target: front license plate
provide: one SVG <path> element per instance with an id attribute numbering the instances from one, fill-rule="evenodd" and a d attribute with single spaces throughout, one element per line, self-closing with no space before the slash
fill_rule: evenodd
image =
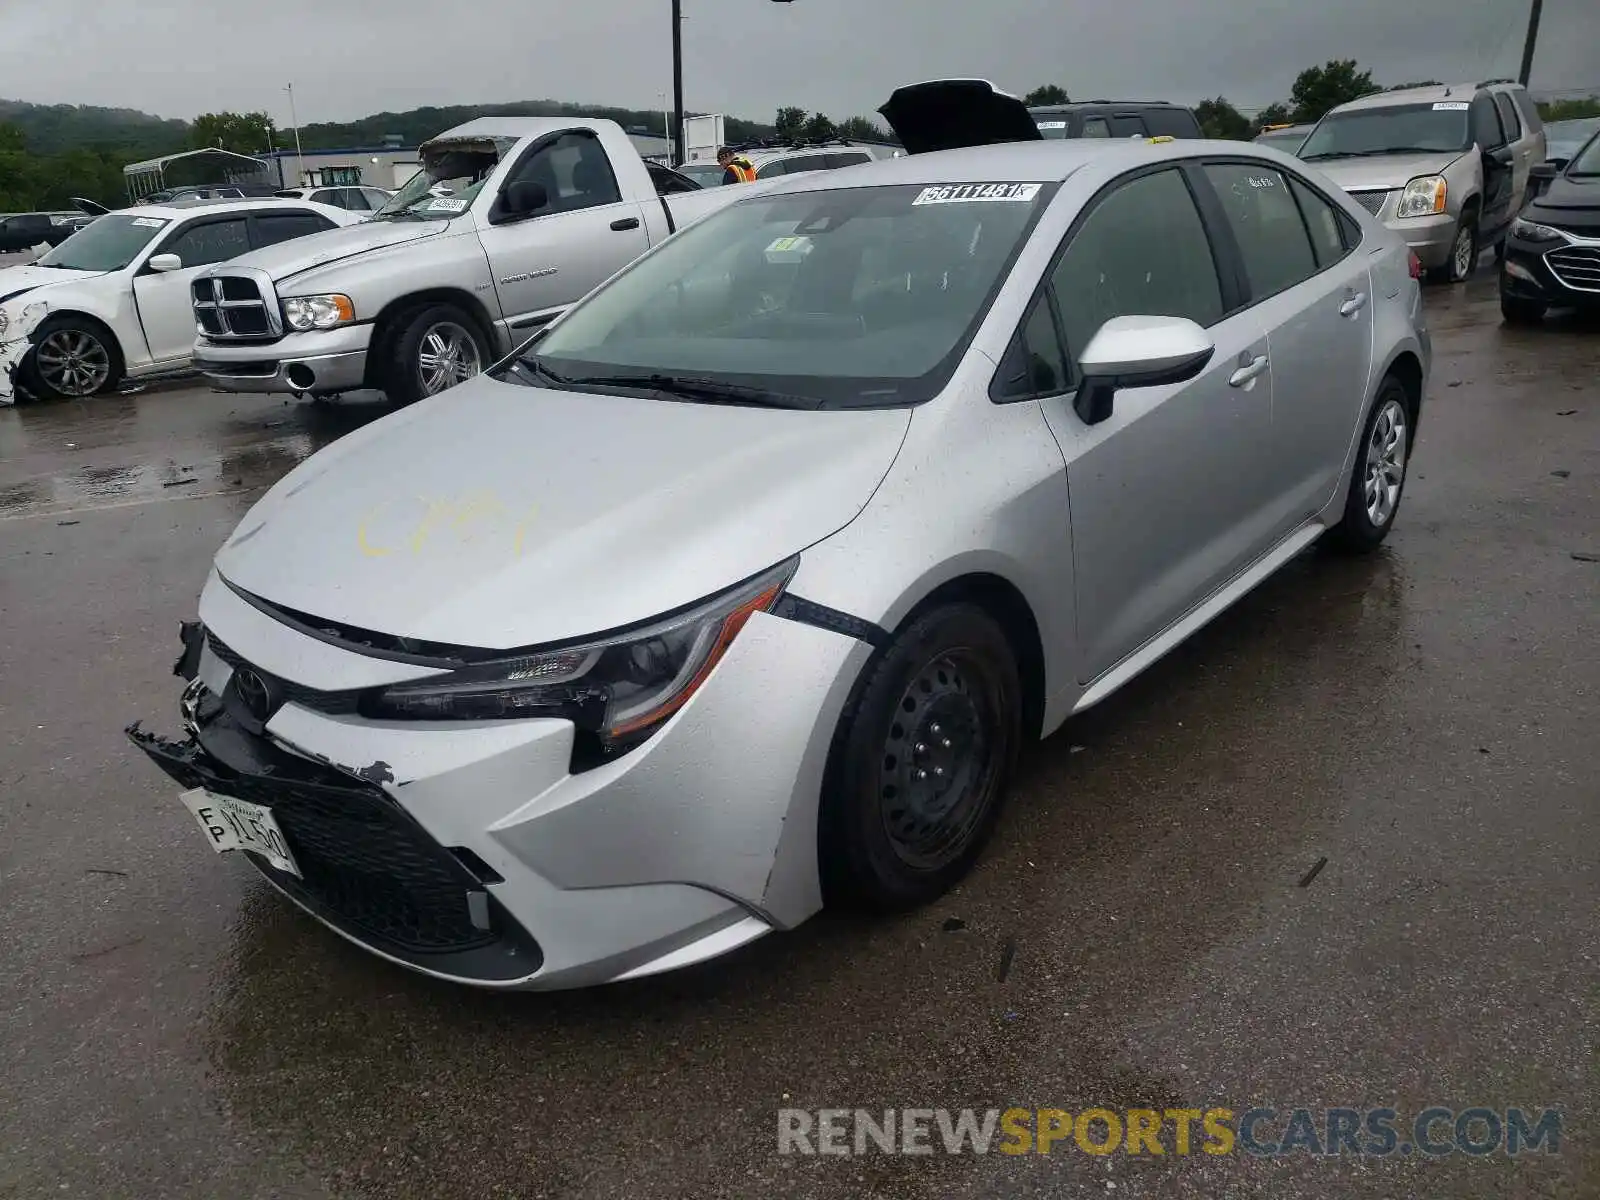
<path id="1" fill-rule="evenodd" d="M 215 852 L 250 851 L 261 856 L 277 869 L 299 878 L 303 877 L 270 808 L 197 788 L 181 793 L 179 798 L 195 817 Z"/>

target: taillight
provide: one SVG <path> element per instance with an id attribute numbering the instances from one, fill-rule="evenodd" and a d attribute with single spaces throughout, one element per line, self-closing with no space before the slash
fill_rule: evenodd
<path id="1" fill-rule="evenodd" d="M 1410 277 L 1415 280 L 1422 280 L 1424 272 L 1422 264 L 1417 254 L 1413 251 L 1408 251 L 1408 265 Z"/>

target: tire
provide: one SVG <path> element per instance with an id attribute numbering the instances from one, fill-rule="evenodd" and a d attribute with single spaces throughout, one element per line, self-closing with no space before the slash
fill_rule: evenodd
<path id="1" fill-rule="evenodd" d="M 1022 736 L 1021 684 L 1014 653 L 1004 631 L 981 607 L 959 602 L 931 610 L 914 621 L 865 670 L 841 719 L 831 750 L 819 822 L 819 863 L 826 900 L 870 911 L 904 911 L 926 904 L 946 892 L 972 868 L 998 821 Z"/>
<path id="2" fill-rule="evenodd" d="M 451 303 L 432 303 L 401 314 L 386 341 L 380 368 L 381 388 L 396 405 L 407 405 L 445 390 L 485 369 L 492 362 L 489 339 L 473 316 Z M 437 369 L 430 370 L 424 358 L 425 353 L 441 363 Z M 464 353 L 471 355 L 467 361 L 458 356 Z"/>
<path id="3" fill-rule="evenodd" d="M 82 398 L 112 390 L 121 382 L 125 369 L 123 357 L 115 338 L 97 322 L 71 313 L 48 318 L 38 326 L 31 338 L 34 348 L 23 363 L 25 387 L 44 398 Z"/>
<path id="4" fill-rule="evenodd" d="M 1481 250 L 1479 236 L 1477 210 L 1469 209 L 1462 216 L 1456 227 L 1449 257 L 1444 265 L 1431 271 L 1430 275 L 1436 282 L 1453 283 L 1464 282 L 1471 278 L 1476 269 Z"/>
<path id="5" fill-rule="evenodd" d="M 1549 306 L 1544 302 L 1502 293 L 1499 299 L 1503 322 L 1508 325 L 1523 326 L 1537 325 L 1541 323 Z"/>
<path id="6" fill-rule="evenodd" d="M 1410 394 L 1399 380 L 1392 375 L 1385 378 L 1363 428 L 1342 518 L 1329 532 L 1326 539 L 1334 549 L 1352 553 L 1365 553 L 1376 549 L 1386 539 L 1399 510 L 1413 444 L 1411 435 L 1415 427 L 1415 412 Z"/>

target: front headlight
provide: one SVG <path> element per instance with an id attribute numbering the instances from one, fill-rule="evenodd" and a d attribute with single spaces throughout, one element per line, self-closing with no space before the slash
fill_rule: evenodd
<path id="1" fill-rule="evenodd" d="M 355 318 L 353 302 L 348 296 L 340 294 L 326 294 L 309 296 L 284 298 L 283 305 L 285 320 L 289 327 L 297 331 L 316 329 L 326 329 L 353 322 Z"/>
<path id="2" fill-rule="evenodd" d="M 582 731 L 598 738 L 603 752 L 614 755 L 644 740 L 684 704 L 704 682 L 754 612 L 772 610 L 799 563 L 793 559 L 686 611 L 632 630 L 580 644 L 474 664 L 442 676 L 386 688 L 363 703 L 362 714 L 375 719 L 446 720 L 499 720 L 538 717 L 570 719 Z"/>
<path id="3" fill-rule="evenodd" d="M 1447 185 L 1444 177 L 1436 175 L 1416 177 L 1408 182 L 1402 192 L 1395 214 L 1400 218 L 1440 214 L 1446 212 L 1447 194 Z"/>
<path id="4" fill-rule="evenodd" d="M 1536 243 L 1543 243 L 1568 240 L 1566 235 L 1560 230 L 1519 217 L 1512 224 L 1510 231 L 1511 235 L 1525 241 Z"/>

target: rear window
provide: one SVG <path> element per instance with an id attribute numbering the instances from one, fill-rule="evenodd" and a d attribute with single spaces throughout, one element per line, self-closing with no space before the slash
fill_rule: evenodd
<path id="1" fill-rule="evenodd" d="M 1170 136 L 1180 138 L 1198 138 L 1201 134 L 1197 121 L 1189 111 L 1176 108 L 1154 108 L 1145 110 L 1142 114 L 1145 125 L 1152 136 Z"/>

